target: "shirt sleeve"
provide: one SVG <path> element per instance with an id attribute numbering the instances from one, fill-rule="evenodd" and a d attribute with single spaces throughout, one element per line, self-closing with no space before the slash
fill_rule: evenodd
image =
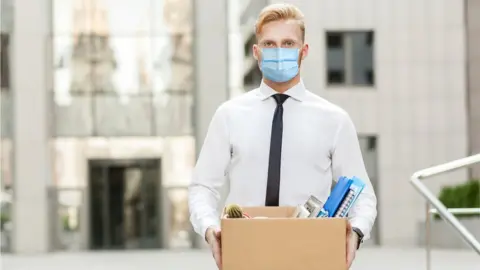
<path id="1" fill-rule="evenodd" d="M 351 119 L 347 113 L 343 113 L 335 139 L 332 155 L 332 169 L 334 180 L 337 181 L 342 176 L 351 177 L 356 176 L 366 183 L 366 185 L 353 207 L 350 209 L 349 218 L 352 227 L 356 227 L 361 230 L 364 235 L 364 240 L 369 239 L 371 230 L 375 221 L 377 214 L 377 200 L 370 180 L 366 171 L 355 127 Z"/>
<path id="2" fill-rule="evenodd" d="M 231 158 L 230 151 L 230 143 L 226 119 L 226 114 L 225 109 L 222 104 L 216 111 L 211 121 L 193 173 L 193 178 L 189 188 L 189 197 L 190 220 L 196 233 L 204 237 L 207 229 L 210 227 L 219 228 L 220 224 L 219 214 L 217 210 L 220 197 L 219 189 L 223 186 L 226 180 L 226 171 Z"/>

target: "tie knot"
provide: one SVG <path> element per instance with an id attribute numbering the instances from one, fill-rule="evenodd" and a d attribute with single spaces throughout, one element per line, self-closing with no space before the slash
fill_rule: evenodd
<path id="1" fill-rule="evenodd" d="M 289 97 L 288 95 L 284 94 L 276 94 L 274 95 L 273 96 L 273 97 L 277 103 L 277 105 L 282 105 Z"/>

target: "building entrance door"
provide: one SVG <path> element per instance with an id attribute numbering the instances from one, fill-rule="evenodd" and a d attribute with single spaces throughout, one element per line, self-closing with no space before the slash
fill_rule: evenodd
<path id="1" fill-rule="evenodd" d="M 138 249 L 161 248 L 161 224 L 158 213 L 160 198 L 159 188 L 160 184 L 160 160 L 144 159 L 140 160 L 89 160 L 90 218 L 90 249 Z"/>

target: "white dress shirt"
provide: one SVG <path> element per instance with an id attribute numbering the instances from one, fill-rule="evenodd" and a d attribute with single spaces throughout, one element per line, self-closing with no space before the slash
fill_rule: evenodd
<path id="1" fill-rule="evenodd" d="M 312 195 L 325 202 L 331 191 L 332 180 L 336 181 L 342 176 L 352 177 L 356 176 L 366 182 L 367 186 L 359 197 L 356 203 L 350 210 L 349 219 L 353 227 L 359 228 L 367 240 L 376 217 L 376 197 L 365 168 L 355 128 L 349 116 L 344 110 L 307 90 L 302 81 L 284 93 L 290 96 L 283 105 L 283 135 L 279 205 L 284 206 L 296 206 L 303 203 Z M 196 165 L 192 182 L 189 189 L 189 203 L 192 225 L 197 233 L 204 236 L 208 227 L 219 228 L 220 216 L 217 210 L 220 196 L 218 189 L 230 180 L 230 190 L 225 203 L 234 203 L 244 206 L 265 206 L 270 143 L 272 121 L 277 102 L 271 96 L 277 93 L 263 82 L 260 87 L 223 103 L 214 114 Z"/>

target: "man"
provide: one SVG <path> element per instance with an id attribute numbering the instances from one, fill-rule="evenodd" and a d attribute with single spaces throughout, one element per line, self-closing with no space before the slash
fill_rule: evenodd
<path id="1" fill-rule="evenodd" d="M 214 114 L 195 168 L 193 180 L 189 190 L 189 205 L 193 227 L 209 244 L 218 267 L 221 268 L 221 243 L 218 208 L 219 194 L 218 190 L 229 178 L 230 188 L 226 203 L 236 203 L 242 206 L 296 206 L 303 203 L 312 195 L 325 202 L 331 191 L 332 179 L 336 181 L 342 176 L 357 176 L 368 184 L 350 212 L 347 234 L 347 265 L 351 265 L 360 242 L 368 237 L 376 217 L 376 198 L 364 166 L 355 128 L 348 114 L 343 110 L 307 90 L 300 77 L 299 66 L 308 54 L 309 47 L 305 42 L 305 28 L 302 13 L 294 6 L 287 4 L 274 4 L 263 9 L 255 25 L 257 42 L 253 47 L 254 56 L 263 74 L 263 80 L 260 87 L 222 104 Z"/>

